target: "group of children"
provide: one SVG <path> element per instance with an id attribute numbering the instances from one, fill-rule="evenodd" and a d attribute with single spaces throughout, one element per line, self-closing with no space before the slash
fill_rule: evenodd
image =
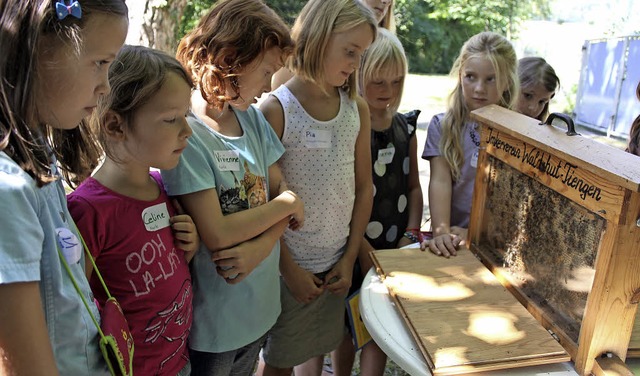
<path id="1" fill-rule="evenodd" d="M 358 287 L 371 265 L 368 255 L 373 249 L 396 248 L 421 240 L 423 200 L 418 175 L 417 112 L 405 115 L 397 113 L 408 68 L 402 45 L 393 33 L 392 0 L 309 0 L 290 31 L 280 18 L 260 0 L 220 0 L 181 41 L 175 58 L 150 48 L 123 45 L 127 30 L 127 9 L 123 0 L 7 0 L 0 7 L 1 39 L 6 53 L 1 57 L 0 180 L 3 238 L 0 248 L 0 299 L 11 304 L 0 305 L 0 374 L 100 375 L 109 373 L 99 354 L 97 329 L 89 317 L 108 299 L 88 257 L 92 257 L 112 295 L 120 302 L 135 341 L 134 373 L 145 375 L 250 375 L 261 352 L 260 375 L 321 374 L 324 355 L 331 352 L 336 375 L 350 374 L 355 354 L 345 322 L 345 295 Z M 560 80 L 542 58 L 517 59 L 511 43 L 497 34 L 485 31 L 466 41 L 451 71 L 457 82 L 444 113 L 432 117 L 422 155 L 430 164 L 429 198 L 433 236 L 420 245 L 439 255 L 452 256 L 466 236 L 480 139 L 476 124 L 469 120 L 469 112 L 494 103 L 544 121 Z M 373 341 L 361 351 L 362 374 L 383 374 L 386 357 Z M 284 67 L 291 73 L 283 84 L 272 88 L 272 77 Z M 66 198 L 61 175 L 76 189 Z M 80 295 L 99 303 L 85 308 Z M 258 108 L 252 105 L 266 92 L 269 96 Z"/>

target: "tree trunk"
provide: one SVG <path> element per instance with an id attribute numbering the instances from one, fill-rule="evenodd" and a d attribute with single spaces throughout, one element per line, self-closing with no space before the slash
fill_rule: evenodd
<path id="1" fill-rule="evenodd" d="M 161 50 L 173 55 L 177 47 L 177 43 L 176 36 L 180 21 L 183 15 L 184 10 L 187 4 L 187 0 L 145 0 L 139 39 L 137 43 Z"/>

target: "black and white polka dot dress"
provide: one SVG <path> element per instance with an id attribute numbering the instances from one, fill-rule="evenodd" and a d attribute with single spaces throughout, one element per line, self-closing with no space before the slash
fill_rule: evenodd
<path id="1" fill-rule="evenodd" d="M 396 113 L 389 128 L 382 131 L 371 130 L 371 151 L 373 167 L 373 176 L 374 192 L 372 213 L 364 235 L 374 249 L 389 249 L 396 248 L 397 243 L 404 234 L 408 221 L 408 200 L 410 161 L 409 151 L 411 138 L 415 136 L 417 115 L 413 116 L 408 119 L 402 114 Z"/>

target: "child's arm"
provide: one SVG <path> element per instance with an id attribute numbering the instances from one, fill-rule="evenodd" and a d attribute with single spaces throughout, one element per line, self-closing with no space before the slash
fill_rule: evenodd
<path id="1" fill-rule="evenodd" d="M 275 243 L 281 237 L 288 224 L 294 229 L 300 227 L 304 221 L 304 217 L 301 205 L 300 212 L 292 214 L 291 219 L 288 217 L 284 218 L 257 237 L 253 239 L 242 243 L 235 247 L 214 253 L 212 261 L 216 263 L 218 267 L 218 274 L 222 276 L 228 283 L 233 284 L 240 282 L 245 277 L 253 271 L 263 260 L 269 256 Z M 288 190 L 287 186 L 283 179 L 279 166 L 275 163 L 269 167 L 269 189 L 271 197 L 279 195 Z M 231 279 L 227 279 L 237 274 L 238 276 Z"/>
<path id="2" fill-rule="evenodd" d="M 213 253 L 211 260 L 217 265 L 217 273 L 224 278 L 228 284 L 236 284 L 240 282 L 254 270 L 271 252 L 273 247 L 285 230 L 289 223 L 289 218 L 284 218 L 259 236 L 255 238 L 241 243 L 235 247 Z"/>
<path id="3" fill-rule="evenodd" d="M 354 263 L 358 255 L 366 227 L 370 218 L 373 196 L 372 170 L 370 144 L 371 133 L 370 128 L 370 117 L 367 103 L 359 96 L 357 100 L 360 119 L 360 128 L 355 147 L 355 198 L 350 225 L 350 231 L 346 246 L 346 250 L 342 257 L 334 267 L 325 277 L 325 286 L 334 294 L 346 294 L 350 286 Z"/>
<path id="4" fill-rule="evenodd" d="M 370 254 L 375 250 L 366 238 L 363 237 L 359 250 L 358 255 L 358 262 L 359 262 L 362 275 L 364 277 L 368 272 L 374 265 Z"/>
<path id="5" fill-rule="evenodd" d="M 223 215 L 216 189 L 212 188 L 184 195 L 178 196 L 180 203 L 187 213 L 191 215 L 202 240 L 210 251 L 216 251 L 232 247 L 242 242 L 256 237 L 281 220 L 302 211 L 302 202 L 292 191 L 285 191 L 272 200 L 263 205 L 227 215 Z"/>
<path id="6" fill-rule="evenodd" d="M 428 246 L 433 253 L 447 257 L 456 256 L 456 248 L 462 239 L 451 230 L 450 226 L 450 222 L 452 191 L 452 179 L 449 166 L 445 158 L 441 156 L 437 156 L 429 159 L 430 165 L 430 179 L 428 191 L 433 233 L 433 239 L 428 242 Z"/>
<path id="7" fill-rule="evenodd" d="M 423 200 L 422 191 L 419 178 L 418 162 L 417 157 L 418 153 L 416 137 L 414 133 L 410 140 L 409 154 L 410 164 L 408 194 L 408 218 L 407 229 L 416 229 L 420 230 L 423 212 Z M 412 243 L 412 241 L 403 236 L 398 242 L 397 247 L 399 248 Z"/>
<path id="8" fill-rule="evenodd" d="M 0 309 L 0 375 L 59 375 L 51 346 L 42 305 L 39 285 L 38 281 L 28 282 L 0 284 Z"/>
<path id="9" fill-rule="evenodd" d="M 294 297 L 298 302 L 306 304 L 311 302 L 317 298 L 324 290 L 320 287 L 324 282 L 318 278 L 312 273 L 300 267 L 293 259 L 285 242 L 282 239 L 280 243 L 281 248 L 280 261 L 280 271 L 287 286 Z"/>
<path id="10" fill-rule="evenodd" d="M 309 303 L 319 296 L 324 291 L 320 287 L 324 283 L 312 273 L 299 267 L 292 257 L 285 242 L 281 240 L 280 270 L 284 280 L 292 294 L 300 303 Z M 270 96 L 261 104 L 260 109 L 278 137 L 281 139 L 284 131 L 284 115 L 282 107 L 279 101 L 274 96 Z"/>
<path id="11" fill-rule="evenodd" d="M 278 138 L 282 139 L 283 134 L 284 130 L 284 116 L 283 109 L 279 101 L 276 97 L 272 96 L 268 96 L 265 100 L 260 106 L 260 110 L 263 114 L 272 127 Z"/>
<path id="12" fill-rule="evenodd" d="M 173 198 L 172 203 L 178 214 L 170 218 L 171 226 L 174 232 L 175 240 L 175 246 L 184 252 L 185 260 L 189 263 L 195 254 L 199 246 L 199 236 L 195 225 L 191 217 L 183 212 L 184 211 L 177 200 Z"/>
<path id="13" fill-rule="evenodd" d="M 288 187 L 280 168 L 277 162 L 269 166 L 269 184 L 270 200 L 287 191 L 291 192 Z M 304 205 L 300 205 L 298 212 L 292 213 L 289 224 L 292 229 L 295 230 L 303 226 L 304 222 Z"/>

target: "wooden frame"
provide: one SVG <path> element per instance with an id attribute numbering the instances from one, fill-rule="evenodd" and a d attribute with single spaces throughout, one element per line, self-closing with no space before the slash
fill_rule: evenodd
<path id="1" fill-rule="evenodd" d="M 548 125 L 540 125 L 538 121 L 492 104 L 471 113 L 472 118 L 481 125 L 481 139 L 469 232 L 470 247 L 499 279 L 542 324 L 545 328 L 554 332 L 575 363 L 576 369 L 580 374 L 600 373 L 601 367 L 595 367 L 594 361 L 602 355 L 610 353 L 625 360 L 634 323 L 640 286 L 640 158 L 581 136 L 567 136 L 563 129 Z M 481 238 L 486 230 L 485 210 L 488 200 L 487 191 L 489 182 L 490 162 L 498 160 L 606 221 L 597 250 L 593 280 L 587 299 L 577 341 L 566 333 L 545 310 L 522 291 L 509 273 L 505 272 L 480 246 Z"/>

